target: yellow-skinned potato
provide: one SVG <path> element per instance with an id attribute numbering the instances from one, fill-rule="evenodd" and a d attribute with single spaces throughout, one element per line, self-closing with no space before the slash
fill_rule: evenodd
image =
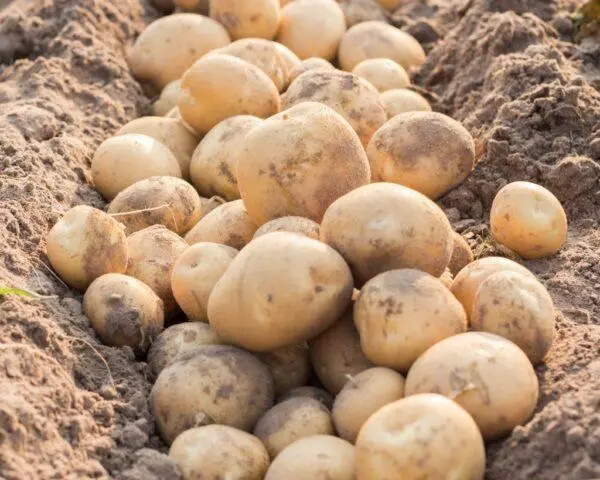
<path id="1" fill-rule="evenodd" d="M 180 91 L 181 81 L 182 80 L 178 79 L 169 83 L 163 88 L 159 97 L 153 104 L 153 114 L 157 116 L 167 116 L 170 111 L 177 106 Z"/>
<path id="2" fill-rule="evenodd" d="M 229 246 L 207 242 L 200 242 L 192 245 L 179 256 L 174 264 L 171 279 L 171 285 L 174 297 L 178 304 L 190 321 L 199 322 L 208 322 L 207 307 L 210 294 L 215 285 L 227 269 L 239 251 Z"/>
<path id="3" fill-rule="evenodd" d="M 263 480 L 269 466 L 269 456 L 259 439 L 241 430 L 222 425 L 209 425 L 185 431 L 175 439 L 169 451 L 169 456 L 177 465 L 182 474 L 182 480 L 199 480 L 203 478 L 226 479 Z"/>
<path id="4" fill-rule="evenodd" d="M 262 225 L 255 233 L 253 238 L 257 238 L 268 233 L 277 232 L 289 232 L 301 234 L 313 239 L 318 240 L 319 238 L 319 224 L 307 218 L 294 216 L 287 216 L 274 219 Z"/>
<path id="5" fill-rule="evenodd" d="M 275 41 L 275 45 L 284 60 L 287 67 L 288 72 L 290 72 L 301 63 L 301 59 L 297 55 L 284 45 L 283 45 Z"/>
<path id="6" fill-rule="evenodd" d="M 206 215 L 223 204 L 227 203 L 223 198 L 216 196 L 208 198 L 200 197 L 201 205 L 201 210 L 202 210 L 200 219 L 204 218 Z"/>
<path id="7" fill-rule="evenodd" d="M 152 83 L 157 88 L 162 89 L 169 83 L 180 78 L 189 67 L 206 53 L 214 49 L 222 47 L 230 43 L 230 39 L 226 30 L 218 23 L 211 19 L 201 15 L 189 13 L 182 13 L 163 17 L 150 24 L 137 39 L 129 53 L 129 65 L 134 75 L 141 80 Z"/>
<path id="8" fill-rule="evenodd" d="M 567 239 L 568 224 L 565 212 L 561 204 L 553 194 L 542 186 L 528 182 L 513 182 L 502 188 L 496 196 L 493 202 L 490 214 L 490 223 L 493 236 L 500 243 L 515 251 L 522 257 L 526 259 L 535 259 L 550 256 L 559 251 Z"/>
<path id="9" fill-rule="evenodd" d="M 228 31 L 232 39 L 236 40 L 242 38 L 253 37 L 265 39 L 273 39 L 277 33 L 280 21 L 280 8 L 278 0 L 210 0 L 210 17 L 222 24 Z"/>
<path id="10" fill-rule="evenodd" d="M 208 312 L 210 323 L 218 334 L 227 341 L 253 351 L 271 351 L 303 342 L 320 334 L 336 321 L 349 304 L 353 288 L 351 273 L 341 256 L 327 245 L 304 236 L 286 232 L 274 232 L 255 239 L 239 253 L 215 287 L 209 299 Z"/>
<path id="11" fill-rule="evenodd" d="M 210 0 L 175 0 L 175 4 L 185 12 L 202 13 L 200 14 L 207 15 L 209 12 L 209 8 Z"/>
<path id="12" fill-rule="evenodd" d="M 259 353 L 255 354 L 269 369 L 273 378 L 275 395 L 279 395 L 285 392 L 304 385 L 308 382 L 311 371 L 311 366 L 308 347 L 305 343 L 286 347 L 271 352 Z"/>
<path id="13" fill-rule="evenodd" d="M 63 281 L 73 288 L 80 290 L 84 290 L 97 278 L 107 273 L 125 273 L 128 259 L 127 242 L 123 226 L 102 211 L 88 206 L 80 205 L 70 209 L 64 215 L 50 230 L 47 237 L 47 256 L 52 266 Z"/>
<path id="14" fill-rule="evenodd" d="M 474 256 L 471 248 L 463 236 L 456 232 L 453 232 L 453 251 L 448 267 L 452 276 L 456 276 L 461 270 L 474 261 Z"/>
<path id="15" fill-rule="evenodd" d="M 171 176 L 181 178 L 182 172 L 178 160 L 168 147 L 150 136 L 139 134 L 126 134 L 109 138 L 100 145 L 94 154 L 91 164 L 92 176 L 96 189 L 109 201 L 115 198 L 117 194 L 140 180 L 156 176 Z"/>
<path id="16" fill-rule="evenodd" d="M 466 129 L 458 122 L 445 115 L 435 112 L 410 112 L 393 117 L 374 134 L 367 148 L 367 153 L 371 167 L 372 181 L 376 182 L 380 181 L 397 183 L 416 190 L 431 198 L 436 199 L 465 180 L 474 167 L 475 161 L 475 145 L 472 137 Z"/>
<path id="17" fill-rule="evenodd" d="M 335 67 L 331 63 L 324 59 L 319 57 L 311 57 L 304 60 L 298 65 L 291 70 L 290 75 L 289 82 L 292 82 L 298 77 L 302 74 L 308 71 L 315 70 L 335 70 Z"/>
<path id="18" fill-rule="evenodd" d="M 351 267 L 357 285 L 361 285 L 378 274 L 390 270 L 402 268 L 413 268 L 422 270 L 434 276 L 439 276 L 444 272 L 452 253 L 453 243 L 451 226 L 444 212 L 432 201 L 420 193 L 399 185 L 387 183 L 374 183 L 357 189 L 340 198 L 329 207 L 321 223 L 321 240 L 339 251 Z"/>
<path id="19" fill-rule="evenodd" d="M 415 111 L 432 111 L 431 107 L 428 101 L 418 93 L 405 88 L 396 89 L 388 90 L 380 94 L 380 99 L 386 111 L 388 119 L 390 119 L 400 114 Z"/>
<path id="20" fill-rule="evenodd" d="M 287 391 L 277 397 L 276 403 L 280 403 L 291 398 L 300 397 L 308 397 L 317 400 L 330 410 L 333 405 L 333 397 L 325 390 L 312 386 L 302 386 Z"/>
<path id="21" fill-rule="evenodd" d="M 490 441 L 508 434 L 517 426 L 526 422 L 534 412 L 538 397 L 538 380 L 531 364 L 524 352 L 517 345 L 502 337 L 484 332 L 467 332 L 441 341 L 425 352 L 413 365 L 407 376 L 404 395 L 409 396 L 421 393 L 440 393 L 452 399 L 465 409 L 473 417 L 486 441 Z"/>
<path id="22" fill-rule="evenodd" d="M 387 17 L 384 11 L 375 0 L 343 0 L 340 4 L 345 15 L 348 28 L 360 23 L 368 21 L 382 21 L 387 23 Z"/>
<path id="23" fill-rule="evenodd" d="M 401 399 L 382 408 L 369 418 L 361 430 L 356 443 L 356 458 L 357 480 L 388 479 L 444 479 L 483 480 L 485 468 L 485 450 L 483 441 L 475 423 L 469 414 L 449 399 L 433 394 L 424 394 Z"/>
<path id="24" fill-rule="evenodd" d="M 319 223 L 328 206 L 339 197 L 369 181 L 370 173 L 365 153 L 357 136 L 348 123 L 329 107 L 313 102 L 308 102 L 296 106 L 265 121 L 247 134 L 237 170 L 238 187 L 249 215 L 259 226 L 275 218 L 286 216 L 302 216 Z"/>
<path id="25" fill-rule="evenodd" d="M 404 88 L 410 85 L 410 79 L 407 73 L 403 67 L 392 60 L 385 58 L 372 58 L 363 61 L 356 65 L 351 72 L 366 80 L 374 86 L 379 92 L 383 92 L 394 89 Z"/>
<path id="26" fill-rule="evenodd" d="M 136 279 L 122 274 L 112 273 L 103 275 L 92 282 L 84 296 L 83 303 L 85 314 L 105 345 L 118 347 L 129 346 L 138 354 L 144 354 L 164 327 L 164 313 L 162 300 L 148 286 Z"/>

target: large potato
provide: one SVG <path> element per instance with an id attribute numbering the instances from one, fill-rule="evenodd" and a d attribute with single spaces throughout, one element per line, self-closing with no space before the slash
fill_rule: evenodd
<path id="1" fill-rule="evenodd" d="M 211 18 L 215 19 L 225 27 L 233 39 L 252 37 L 267 39 L 273 39 L 277 33 L 280 21 L 280 9 L 278 0 L 211 0 L 209 9 Z"/>
<path id="2" fill-rule="evenodd" d="M 403 67 L 392 60 L 385 58 L 372 58 L 363 61 L 356 65 L 351 72 L 366 80 L 374 86 L 379 92 L 383 92 L 394 89 L 399 89 L 404 88 L 410 85 L 410 79 L 407 73 Z"/>
<path id="3" fill-rule="evenodd" d="M 287 391 L 277 397 L 276 403 L 280 403 L 291 398 L 300 397 L 308 397 L 317 400 L 330 410 L 332 408 L 334 399 L 327 391 L 313 386 L 302 386 Z"/>
<path id="4" fill-rule="evenodd" d="M 350 191 L 369 182 L 370 174 L 367 158 L 358 138 L 348 123 L 329 107 L 312 102 L 298 105 L 265 121 L 247 134 L 237 170 L 238 186 L 249 215 L 259 226 L 275 218 L 286 216 L 301 216 L 319 222 L 328 206 L 335 200 Z"/>
<path id="5" fill-rule="evenodd" d="M 277 396 L 287 391 L 303 386 L 308 382 L 311 371 L 311 365 L 308 347 L 305 343 L 286 347 L 271 352 L 257 353 L 255 354 L 269 369 L 273 378 L 275 395 Z"/>
<path id="6" fill-rule="evenodd" d="M 250 350 L 261 351 L 271 351 L 305 341 L 323 332 L 338 318 L 350 302 L 353 286 L 350 270 L 338 253 L 320 242 L 301 235 L 285 232 L 276 232 L 259 237 L 240 252 L 215 287 L 209 299 L 208 312 L 210 323 L 224 340 Z"/>
<path id="7" fill-rule="evenodd" d="M 297 78 L 304 73 L 308 71 L 315 70 L 335 70 L 335 67 L 331 63 L 324 59 L 319 57 L 311 57 L 304 60 L 298 65 L 293 68 L 290 72 L 290 76 L 289 81 L 291 83 Z"/>
<path id="8" fill-rule="evenodd" d="M 471 248 L 463 236 L 457 232 L 453 232 L 453 250 L 451 258 L 448 265 L 448 268 L 452 276 L 456 276 L 461 270 L 474 261 L 474 255 Z"/>
<path id="9" fill-rule="evenodd" d="M 319 239 L 319 224 L 307 218 L 294 216 L 287 216 L 274 219 L 262 225 L 255 233 L 253 238 L 257 238 L 268 233 L 277 232 L 291 232 L 305 235 L 310 238 L 317 240 Z"/>
<path id="10" fill-rule="evenodd" d="M 167 116 L 170 111 L 177 106 L 179 96 L 180 92 L 181 80 L 177 79 L 167 84 L 161 91 L 159 98 L 153 103 L 153 114 L 157 116 Z"/>
<path id="11" fill-rule="evenodd" d="M 415 111 L 431 111 L 432 109 L 428 101 L 418 93 L 405 88 L 399 88 L 385 91 L 380 94 L 380 100 L 384 107 L 385 108 L 388 119 L 390 119 L 400 114 Z"/>

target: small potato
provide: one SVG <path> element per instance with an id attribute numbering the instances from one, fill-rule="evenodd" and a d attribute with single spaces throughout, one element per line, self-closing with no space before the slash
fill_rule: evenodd
<path id="1" fill-rule="evenodd" d="M 284 60 L 287 67 L 288 72 L 290 72 L 301 63 L 300 59 L 297 55 L 284 45 L 279 43 L 275 42 L 275 45 Z"/>
<path id="2" fill-rule="evenodd" d="M 185 12 L 199 13 L 204 15 L 208 15 L 209 11 L 209 6 L 210 0 L 175 0 L 175 4 L 181 9 Z"/>
<path id="3" fill-rule="evenodd" d="M 356 456 L 357 480 L 388 479 L 444 479 L 483 480 L 485 468 L 485 447 L 477 427 L 470 415 L 452 401 L 440 395 L 424 394 L 401 399 L 382 408 L 369 418 L 361 430 L 356 443 Z"/>
<path id="4" fill-rule="evenodd" d="M 93 327 L 105 345 L 117 347 L 129 346 L 138 354 L 144 354 L 163 328 L 164 324 L 163 302 L 147 285 L 136 279 L 122 274 L 111 273 L 103 275 L 92 282 L 84 295 L 83 304 L 85 313 Z"/>
<path id="5" fill-rule="evenodd" d="M 305 397 L 298 397 L 289 399 L 276 405 L 264 414 L 258 421 L 254 429 L 254 433 L 264 444 L 271 458 L 275 458 L 286 447 L 299 439 L 316 435 L 334 435 L 335 431 L 329 410 L 319 401 Z"/>
<path id="6" fill-rule="evenodd" d="M 119 192 L 141 180 L 156 176 L 169 176 L 181 178 L 182 172 L 178 160 L 168 147 L 150 136 L 138 134 L 125 134 L 107 139 L 97 148 L 91 163 L 92 176 L 96 189 L 109 201 L 115 198 Z"/>
<path id="7" fill-rule="evenodd" d="M 313 239 L 318 240 L 319 238 L 319 224 L 307 218 L 294 216 L 287 216 L 274 219 L 262 225 L 255 233 L 253 238 L 257 238 L 268 233 L 277 232 L 289 232 L 301 234 Z"/>
<path id="8" fill-rule="evenodd" d="M 46 253 L 51 265 L 63 281 L 73 288 L 80 290 L 84 290 L 97 278 L 107 273 L 125 273 L 128 259 L 127 242 L 123 226 L 102 211 L 88 206 L 80 205 L 70 209 L 63 216 L 52 228 L 47 235 L 47 248 Z"/>
<path id="9" fill-rule="evenodd" d="M 393 370 L 387 368 L 375 367 L 364 371 L 349 379 L 340 393 L 336 397 L 332 413 L 333 421 L 338 435 L 349 442 L 354 443 L 361 428 L 368 418 L 382 407 L 397 400 L 401 399 L 404 395 L 404 377 Z"/>
<path id="10" fill-rule="evenodd" d="M 313 435 L 296 441 L 284 449 L 272 463 L 264 480 L 315 480 L 319 479 L 336 480 L 355 480 L 355 456 L 354 447 L 346 441 L 330 435 Z"/>
<path id="11" fill-rule="evenodd" d="M 353 26 L 345 33 L 339 45 L 338 60 L 342 70 L 351 71 L 361 62 L 370 58 L 388 58 L 396 62 L 409 72 L 413 68 L 418 68 L 426 61 L 425 52 L 417 40 L 409 34 L 382 21 L 368 21 Z"/>
<path id="12" fill-rule="evenodd" d="M 438 276 L 439 279 L 446 288 L 450 289 L 453 281 L 453 276 L 449 268 L 446 268 L 446 269 L 443 274 L 439 277 Z"/>
<path id="13" fill-rule="evenodd" d="M 208 198 L 200 197 L 201 205 L 201 209 L 202 211 L 200 219 L 204 218 L 206 215 L 223 204 L 227 203 L 223 198 L 216 196 L 212 196 L 214 197 Z"/>
<path id="14" fill-rule="evenodd" d="M 508 434 L 517 426 L 527 421 L 533 414 L 538 398 L 538 380 L 529 359 L 517 345 L 499 336 L 481 332 L 467 332 L 441 341 L 425 352 L 413 365 L 407 376 L 405 387 L 406 397 L 420 393 L 440 393 L 452 399 L 465 409 L 473 417 L 486 441 L 490 441 Z"/>
<path id="15" fill-rule="evenodd" d="M 316 387 L 310 386 L 302 386 L 287 391 L 277 397 L 276 403 L 281 403 L 291 398 L 300 397 L 306 397 L 314 399 L 323 404 L 326 408 L 331 409 L 333 405 L 333 397 L 326 391 Z"/>
<path id="16" fill-rule="evenodd" d="M 392 60 L 385 58 L 374 58 L 361 61 L 351 72 L 366 80 L 374 86 L 379 92 L 383 92 L 394 89 L 399 89 L 404 88 L 410 85 L 410 79 L 407 73 L 402 66 Z"/>
<path id="17" fill-rule="evenodd" d="M 153 104 L 153 113 L 157 116 L 167 116 L 170 111 L 177 106 L 180 92 L 181 80 L 177 79 L 169 83 L 163 88 L 159 97 Z"/>
<path id="18" fill-rule="evenodd" d="M 507 185 L 500 190 L 494 199 L 490 214 L 490 223 L 493 236 L 500 243 L 515 251 L 522 257 L 526 259 L 535 259 L 550 256 L 558 252 L 567 240 L 568 223 L 565 212 L 561 204 L 553 194 L 542 186 L 528 182 L 514 182 Z"/>
<path id="19" fill-rule="evenodd" d="M 225 479 L 263 480 L 269 466 L 269 456 L 265 448 L 259 439 L 243 431 L 223 425 L 208 425 L 185 431 L 175 439 L 169 451 L 169 456 L 177 465 L 182 474 L 182 480 Z"/>
<path id="20" fill-rule="evenodd" d="M 211 242 L 229 246 L 239 250 L 243 248 L 246 244 L 250 242 L 257 228 L 256 224 L 249 217 L 241 199 L 235 201 L 226 203 L 216 208 L 200 220 L 190 232 L 184 238 L 190 245 L 201 242 Z"/>
<path id="21" fill-rule="evenodd" d="M 269 369 L 273 378 L 275 395 L 279 395 L 292 389 L 303 386 L 308 382 L 311 371 L 311 366 L 308 347 L 305 343 L 282 348 L 271 352 L 259 353 L 255 354 Z"/>
<path id="22" fill-rule="evenodd" d="M 467 130 L 458 122 L 445 115 L 435 112 L 410 112 L 393 117 L 374 134 L 367 148 L 367 153 L 371 167 L 372 181 L 377 182 L 381 181 L 401 184 L 418 191 L 435 200 L 464 181 L 472 170 L 475 163 L 475 147 L 473 139 Z"/>
<path id="23" fill-rule="evenodd" d="M 160 435 L 167 444 L 171 444 L 178 435 L 191 428 L 213 424 L 221 424 L 247 431 L 251 430 L 259 419 L 273 404 L 273 384 L 268 368 L 252 355 L 244 351 L 230 346 L 214 345 L 204 347 L 181 357 L 162 371 L 155 383 L 150 395 L 150 402 Z"/>
<path id="24" fill-rule="evenodd" d="M 349 269 L 339 254 L 320 242 L 301 235 L 285 232 L 276 232 L 259 237 L 242 250 L 216 285 L 209 299 L 208 312 L 210 323 L 218 334 L 226 341 L 254 351 L 271 351 L 303 342 L 318 335 L 329 327 L 348 306 L 353 290 L 352 277 Z"/>
<path id="25" fill-rule="evenodd" d="M 416 111 L 431 111 L 432 109 L 428 101 L 418 93 L 405 88 L 396 89 L 388 90 L 380 94 L 380 100 L 384 107 L 388 118 L 389 119 L 401 114 Z"/>
<path id="26" fill-rule="evenodd" d="M 324 59 L 319 57 L 311 57 L 304 60 L 298 65 L 291 70 L 290 75 L 289 82 L 292 82 L 298 77 L 302 74 L 308 71 L 317 70 L 336 70 L 331 63 Z"/>
<path id="27" fill-rule="evenodd" d="M 360 23 L 371 21 L 376 21 L 387 22 L 386 14 L 376 0 L 345 0 L 340 4 L 345 15 L 348 28 Z"/>
<path id="28" fill-rule="evenodd" d="M 230 39 L 226 30 L 218 23 L 211 19 L 201 15 L 186 13 L 181 13 L 163 17 L 153 22 L 142 32 L 129 52 L 129 65 L 134 75 L 141 80 L 152 83 L 157 88 L 162 89 L 169 83 L 180 78 L 189 67 L 206 53 L 214 49 L 222 47 L 230 43 Z"/>
<path id="29" fill-rule="evenodd" d="M 418 192 L 399 185 L 387 183 L 376 183 L 361 187 L 340 198 L 329 207 L 322 220 L 320 232 L 322 241 L 330 245 L 342 254 L 352 269 L 357 285 L 361 285 L 378 274 L 390 270 L 401 268 L 413 268 L 422 270 L 434 276 L 439 276 L 444 272 L 452 253 L 453 243 L 451 226 L 444 212 L 432 201 Z"/>
<path id="30" fill-rule="evenodd" d="M 211 17 L 223 25 L 234 40 L 242 38 L 253 37 L 265 39 L 273 39 L 277 33 L 280 22 L 280 8 L 278 0 L 211 0 L 209 9 Z"/>
<path id="31" fill-rule="evenodd" d="M 453 232 L 453 251 L 448 267 L 452 276 L 456 276 L 461 270 L 474 261 L 474 256 L 471 248 L 463 236 L 456 232 Z"/>

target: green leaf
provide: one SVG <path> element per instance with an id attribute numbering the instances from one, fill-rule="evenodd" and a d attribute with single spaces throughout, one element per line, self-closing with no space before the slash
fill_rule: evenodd
<path id="1" fill-rule="evenodd" d="M 46 296 L 42 295 L 23 289 L 22 289 L 0 285 L 0 296 L 11 295 L 15 295 L 28 298 L 43 299 L 53 298 L 56 296 Z"/>

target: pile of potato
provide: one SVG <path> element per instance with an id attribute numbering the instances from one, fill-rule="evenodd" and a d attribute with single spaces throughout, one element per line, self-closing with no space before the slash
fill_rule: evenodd
<path id="1" fill-rule="evenodd" d="M 435 200 L 464 181 L 475 166 L 474 139 L 459 122 L 436 112 L 410 86 L 410 72 L 425 63 L 425 52 L 413 37 L 383 22 L 363 22 L 348 28 L 343 9 L 333 0 L 294 0 L 281 7 L 277 0 L 176 0 L 181 11 L 209 13 L 176 13 L 153 22 L 130 49 L 130 66 L 136 77 L 162 91 L 154 106 L 154 115 L 132 121 L 99 146 L 91 162 L 94 185 L 109 203 L 106 212 L 85 205 L 72 208 L 54 225 L 47 238 L 47 255 L 54 269 L 69 286 L 85 292 L 83 305 L 92 325 L 105 345 L 132 348 L 140 360 L 146 360 L 156 381 L 149 399 L 158 429 L 185 479 L 211 478 L 288 480 L 297 479 L 483 478 L 485 467 L 484 443 L 505 436 L 532 416 L 538 399 L 538 382 L 533 366 L 543 361 L 553 342 L 555 314 L 552 298 L 535 276 L 521 264 L 498 256 L 475 260 L 467 241 L 456 232 Z M 561 205 L 549 191 L 529 182 L 514 182 L 499 190 L 489 218 L 494 237 L 526 260 L 555 254 L 566 240 L 567 220 Z M 381 1 L 382 6 L 392 8 L 401 2 Z"/>

